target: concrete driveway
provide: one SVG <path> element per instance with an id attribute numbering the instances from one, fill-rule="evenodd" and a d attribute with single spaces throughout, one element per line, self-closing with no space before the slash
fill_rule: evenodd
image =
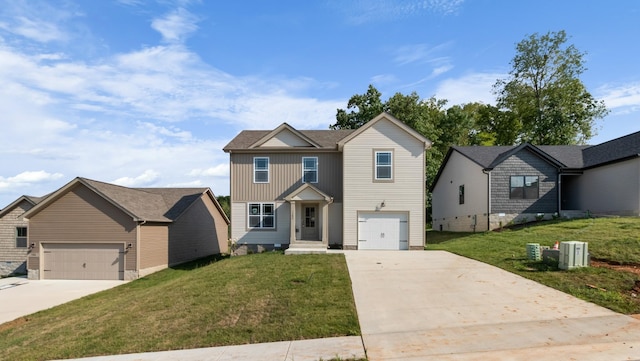
<path id="1" fill-rule="evenodd" d="M 619 360 L 640 360 L 640 321 L 611 311 L 491 266 L 442 251 L 346 251 L 345 254 L 351 278 L 365 348 L 370 361 L 385 360 Z"/>
<path id="2" fill-rule="evenodd" d="M 19 277 L 13 277 L 0 279 L 0 324 L 43 310 L 83 297 L 87 295 L 99 292 L 125 283 L 125 281 L 65 280 L 38 280 L 32 281 Z"/>

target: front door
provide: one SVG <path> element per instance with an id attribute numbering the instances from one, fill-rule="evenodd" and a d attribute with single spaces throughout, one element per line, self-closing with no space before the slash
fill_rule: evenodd
<path id="1" fill-rule="evenodd" d="M 314 204 L 306 204 L 301 208 L 303 208 L 302 217 L 302 240 L 314 240 L 314 241 L 319 239 L 318 234 L 318 229 L 317 214 L 318 206 Z"/>

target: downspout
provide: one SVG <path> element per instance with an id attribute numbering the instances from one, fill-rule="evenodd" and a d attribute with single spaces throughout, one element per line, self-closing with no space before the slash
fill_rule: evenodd
<path id="1" fill-rule="evenodd" d="M 491 170 L 485 168 L 485 169 L 482 170 L 483 173 L 487 175 L 487 184 L 488 190 L 487 188 L 488 193 L 487 202 L 487 230 L 491 230 L 490 224 L 491 210 Z"/>
<path id="2" fill-rule="evenodd" d="M 135 219 L 133 220 L 137 222 L 136 231 L 136 267 L 137 277 L 135 278 L 140 278 L 140 274 L 141 268 L 140 259 L 141 251 L 140 253 L 141 247 L 141 226 L 145 224 L 147 221 L 145 220 Z M 125 265 L 125 272 L 126 270 L 126 263 Z"/>
<path id="3" fill-rule="evenodd" d="M 562 174 L 560 170 L 558 170 L 558 176 L 557 187 L 558 187 L 557 191 L 558 197 L 558 201 L 557 214 L 559 215 L 561 214 L 562 206 Z"/>

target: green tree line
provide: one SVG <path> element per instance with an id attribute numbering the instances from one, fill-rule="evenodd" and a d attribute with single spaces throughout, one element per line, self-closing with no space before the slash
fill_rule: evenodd
<path id="1" fill-rule="evenodd" d="M 356 94 L 349 99 L 346 109 L 337 109 L 336 124 L 329 125 L 331 129 L 356 129 L 384 111 L 402 121 L 432 141 L 433 146 L 427 153 L 427 186 L 430 187 L 448 149 L 452 145 L 466 146 L 473 145 L 512 145 L 528 142 L 535 145 L 585 144 L 594 134 L 595 120 L 605 116 L 608 112 L 603 101 L 595 100 L 578 77 L 586 70 L 583 58 L 585 54 L 579 51 L 572 45 L 567 45 L 567 35 L 563 30 L 540 35 L 536 33 L 527 37 L 516 45 L 516 54 L 511 62 L 511 70 L 506 78 L 497 80 L 492 89 L 496 98 L 496 105 L 485 104 L 478 102 L 448 106 L 446 99 L 422 98 L 415 92 L 408 94 L 396 93 L 384 102 L 381 98 L 381 93 L 371 84 L 364 94 Z"/>

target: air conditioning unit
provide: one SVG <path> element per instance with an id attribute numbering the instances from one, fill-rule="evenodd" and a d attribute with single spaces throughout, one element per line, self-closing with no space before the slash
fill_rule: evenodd
<path id="1" fill-rule="evenodd" d="M 588 267 L 588 242 L 571 241 L 560 243 L 559 261 L 558 268 L 565 270 L 581 267 Z"/>

